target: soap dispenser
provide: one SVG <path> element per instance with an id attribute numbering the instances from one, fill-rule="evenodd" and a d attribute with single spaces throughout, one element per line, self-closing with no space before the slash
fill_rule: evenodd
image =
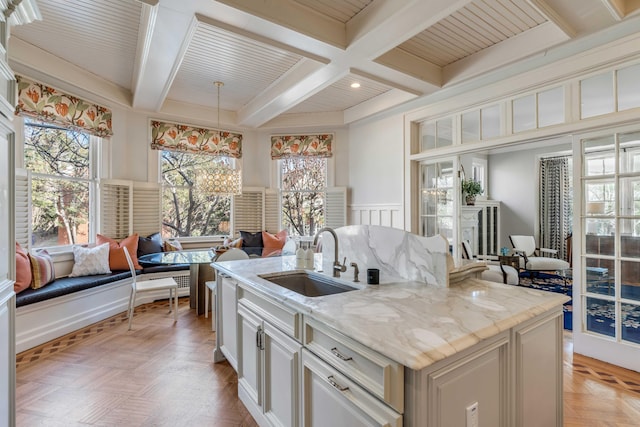
<path id="1" fill-rule="evenodd" d="M 305 265 L 306 269 L 314 269 L 314 251 L 312 248 L 311 242 L 308 242 L 307 249 L 306 247 L 305 254 Z"/>
<path id="2" fill-rule="evenodd" d="M 302 246 L 302 242 L 300 242 L 296 251 L 296 268 L 302 269 L 305 268 L 305 251 Z"/>

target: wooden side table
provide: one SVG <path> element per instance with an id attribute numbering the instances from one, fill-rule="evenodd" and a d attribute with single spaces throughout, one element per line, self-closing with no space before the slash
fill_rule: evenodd
<path id="1" fill-rule="evenodd" d="M 509 265 L 518 270 L 520 269 L 520 256 L 516 255 L 510 255 L 506 256 L 499 256 L 498 259 L 500 264 L 503 265 Z"/>

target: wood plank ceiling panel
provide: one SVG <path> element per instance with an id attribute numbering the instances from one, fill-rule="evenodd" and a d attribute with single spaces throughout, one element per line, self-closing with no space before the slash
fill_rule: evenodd
<path id="1" fill-rule="evenodd" d="M 464 58 L 546 22 L 546 18 L 528 4 L 526 0 L 476 0 L 400 45 L 399 48 L 430 62 L 443 67 Z"/>
<path id="2" fill-rule="evenodd" d="M 322 14 L 337 20 L 344 24 L 351 20 L 356 15 L 369 5 L 374 0 L 295 0 L 300 4 L 304 5 Z"/>
<path id="3" fill-rule="evenodd" d="M 221 88 L 220 105 L 221 109 L 239 110 L 284 74 L 303 57 L 206 24 L 200 24 L 188 48 L 168 95 L 170 99 L 213 107 L 217 106 L 217 91 L 212 82 L 221 80 L 225 85 Z"/>
<path id="4" fill-rule="evenodd" d="M 342 111 L 366 101 L 384 93 L 392 89 L 390 86 L 368 79 L 356 75 L 350 74 L 292 108 L 284 114 L 301 113 L 313 113 L 337 111 Z M 357 81 L 362 85 L 358 88 L 351 88 L 350 85 Z"/>
<path id="5" fill-rule="evenodd" d="M 132 0 L 71 0 L 65 1 L 39 0 L 38 5 L 43 17 L 43 21 L 36 21 L 28 25 L 11 28 L 12 35 L 101 77 L 130 90 L 137 46 L 139 25 L 142 7 L 140 2 Z"/>

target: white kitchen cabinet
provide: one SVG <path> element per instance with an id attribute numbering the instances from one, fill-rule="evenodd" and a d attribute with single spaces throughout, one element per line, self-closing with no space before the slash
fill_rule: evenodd
<path id="1" fill-rule="evenodd" d="M 218 273 L 217 277 L 216 302 L 217 306 L 216 311 L 218 317 L 216 337 L 218 347 L 231 366 L 237 371 L 237 281 Z"/>
<path id="2" fill-rule="evenodd" d="M 326 426 L 337 427 L 379 426 L 398 427 L 403 426 L 403 417 L 383 403 L 339 371 L 304 348 L 302 354 L 302 403 L 303 423 L 304 427 L 322 427 Z"/>
<path id="3" fill-rule="evenodd" d="M 299 314 L 282 307 L 278 307 L 277 303 L 263 299 L 255 294 L 240 287 L 238 305 L 238 367 L 238 392 L 241 399 L 252 415 L 260 425 L 266 425 L 287 427 L 300 425 L 299 397 L 300 393 L 300 352 L 302 344 L 270 322 L 292 326 L 299 321 Z M 290 331 L 297 328 L 286 328 Z"/>

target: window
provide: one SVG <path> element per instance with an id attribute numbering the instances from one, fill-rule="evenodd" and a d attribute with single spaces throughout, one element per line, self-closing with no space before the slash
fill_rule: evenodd
<path id="1" fill-rule="evenodd" d="M 288 231 L 289 235 L 296 236 L 312 236 L 324 225 L 327 178 L 327 159 L 322 157 L 292 157 L 279 160 L 280 170 L 280 181 L 282 216 L 282 227 Z"/>
<path id="2" fill-rule="evenodd" d="M 32 247 L 47 247 L 90 242 L 95 234 L 95 226 L 92 224 L 96 176 L 92 152 L 97 152 L 94 148 L 99 139 L 82 132 L 67 129 L 56 125 L 25 119 L 24 164 L 32 173 L 31 185 L 32 189 L 31 199 L 32 207 Z"/>
<path id="3" fill-rule="evenodd" d="M 420 132 L 421 150 L 423 151 L 440 147 L 451 146 L 453 142 L 453 119 L 450 117 L 432 122 L 424 122 L 420 124 Z"/>
<path id="4" fill-rule="evenodd" d="M 163 150 L 161 158 L 162 182 L 163 186 L 162 209 L 162 233 L 164 237 L 188 237 L 229 235 L 230 229 L 231 196 L 213 195 L 199 191 L 196 180 L 197 175 L 204 170 L 210 171 L 218 164 L 230 164 L 231 160 L 223 157 Z"/>

